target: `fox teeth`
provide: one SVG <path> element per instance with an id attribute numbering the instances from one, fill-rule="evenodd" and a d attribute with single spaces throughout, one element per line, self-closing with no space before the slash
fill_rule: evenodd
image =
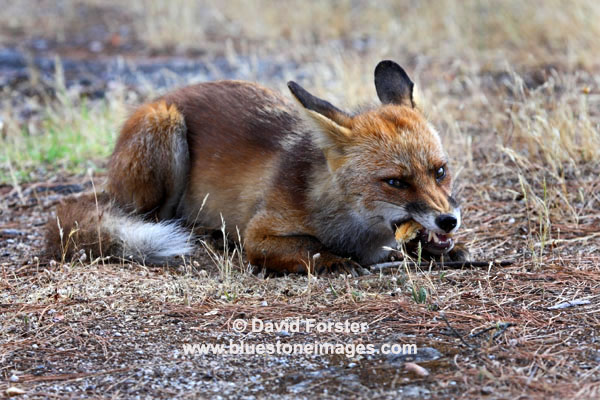
<path id="1" fill-rule="evenodd" d="M 432 239 L 433 232 L 431 231 L 429 231 L 428 234 L 428 241 L 429 243 Z"/>
<path id="2" fill-rule="evenodd" d="M 436 233 L 434 231 L 432 234 L 434 242 L 436 243 L 440 243 L 440 241 Z"/>

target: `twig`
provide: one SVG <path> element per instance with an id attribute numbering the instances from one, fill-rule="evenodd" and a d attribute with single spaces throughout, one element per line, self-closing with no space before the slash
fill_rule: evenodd
<path id="1" fill-rule="evenodd" d="M 514 261 L 444 261 L 446 262 L 438 261 L 430 261 L 434 266 L 457 268 L 469 267 L 478 268 L 483 268 L 491 266 L 489 265 L 502 267 L 512 265 Z M 393 262 L 387 262 L 375 264 L 368 266 L 371 270 L 381 270 L 391 268 L 397 268 L 406 265 L 409 267 L 430 267 L 430 262 L 421 262 L 419 263 L 415 262 L 395 261 Z"/>
<path id="2" fill-rule="evenodd" d="M 578 306 L 581 305 L 587 305 L 591 303 L 590 300 L 584 299 L 580 299 L 582 300 L 575 300 L 563 302 L 557 304 L 553 306 L 546 308 L 549 310 L 554 310 L 561 309 Z"/>
<path id="3" fill-rule="evenodd" d="M 573 238 L 569 239 L 553 239 L 547 242 L 546 245 L 554 245 L 562 243 L 573 243 L 577 242 L 586 241 L 594 238 L 600 236 L 600 232 L 596 232 L 586 236 Z M 541 247 L 541 243 L 537 243 L 533 246 L 536 247 Z"/>
<path id="4" fill-rule="evenodd" d="M 504 333 L 508 328 L 512 326 L 516 326 L 516 324 L 512 323 L 504 323 L 500 325 L 499 328 L 498 332 L 495 333 L 492 338 L 494 340 Z"/>
<path id="5" fill-rule="evenodd" d="M 496 329 L 499 331 L 494 334 L 493 339 L 495 339 L 499 336 L 506 331 L 507 328 L 517 325 L 514 323 L 499 323 L 490 327 L 483 329 L 480 331 L 469 335 L 469 337 L 474 338 L 492 330 Z"/>
<path id="6" fill-rule="evenodd" d="M 461 342 L 467 346 L 469 348 L 474 348 L 474 346 L 466 342 L 460 333 L 457 332 L 450 324 L 443 313 L 440 313 L 440 318 L 444 321 L 455 337 L 459 338 Z"/>
<path id="7" fill-rule="evenodd" d="M 497 329 L 498 326 L 496 325 L 489 327 L 481 330 L 481 331 L 474 333 L 470 335 L 469 336 L 469 337 L 474 338 L 481 335 L 494 329 Z"/>

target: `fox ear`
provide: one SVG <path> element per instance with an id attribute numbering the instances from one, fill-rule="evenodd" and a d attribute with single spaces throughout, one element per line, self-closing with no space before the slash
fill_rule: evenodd
<path id="1" fill-rule="evenodd" d="M 352 117 L 326 101 L 315 97 L 295 82 L 289 81 L 288 87 L 294 96 L 305 109 L 306 113 L 319 129 L 319 134 L 315 138 L 318 146 L 323 150 L 329 166 L 331 170 L 337 169 L 344 161 L 344 147 L 352 142 L 352 136 L 351 123 Z"/>
<path id="2" fill-rule="evenodd" d="M 375 85 L 378 96 L 382 103 L 387 104 L 393 104 L 409 106 L 414 108 L 415 104 L 413 98 L 413 94 L 414 84 L 401 66 L 390 60 L 383 60 L 375 67 Z"/>
<path id="3" fill-rule="evenodd" d="M 290 80 L 288 83 L 288 87 L 291 92 L 304 108 L 319 114 L 336 124 L 349 129 L 351 119 L 350 115 L 339 109 L 330 103 L 311 94 L 295 82 Z"/>

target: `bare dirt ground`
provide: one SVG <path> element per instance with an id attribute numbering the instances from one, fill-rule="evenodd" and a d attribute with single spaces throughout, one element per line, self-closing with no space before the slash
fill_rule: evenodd
<path id="1" fill-rule="evenodd" d="M 182 22 L 167 34 L 154 27 L 187 19 L 182 14 L 170 15 L 159 0 L 129 9 L 115 2 L 69 1 L 57 5 L 44 1 L 22 8 L 0 3 L 11 20 L 1 27 L 2 143 L 6 150 L 0 186 L 0 395 L 28 398 L 265 398 L 600 398 L 600 196 L 599 161 L 600 83 L 598 64 L 593 58 L 595 28 L 574 32 L 571 28 L 600 10 L 589 3 L 577 1 L 570 12 L 549 1 L 535 19 L 509 1 L 503 13 L 487 13 L 485 6 L 447 1 L 438 6 L 381 8 L 402 21 L 403 31 L 368 3 L 341 2 L 326 6 L 309 3 L 294 24 L 284 22 L 286 6 L 259 1 L 253 5 L 264 13 L 262 23 L 249 23 L 256 11 L 245 16 L 232 1 L 221 7 L 210 2 L 182 7 L 204 24 Z M 459 237 L 468 244 L 474 259 L 490 263 L 485 266 L 456 268 L 402 264 L 358 278 L 346 276 L 274 276 L 250 269 L 231 244 L 212 237 L 199 237 L 195 256 L 170 266 L 150 266 L 97 259 L 52 260 L 43 255 L 43 229 L 61 198 L 101 187 L 108 148 L 97 137 L 116 130 L 126 109 L 177 84 L 221 78 L 250 79 L 283 90 L 287 79 L 298 79 L 318 93 L 350 108 L 373 98 L 372 67 L 381 58 L 395 58 L 417 77 L 430 119 L 439 128 L 452 162 L 465 221 Z M 239 355 L 185 354 L 184 344 L 227 344 L 373 344 L 377 350 L 385 343 L 417 344 L 417 355 L 343 354 Z M 277 322 L 295 318 L 320 322 L 369 323 L 365 332 L 345 333 L 282 329 L 258 333 L 234 330 L 236 319 Z M 46 145 L 47 136 L 56 131 L 57 142 L 78 155 L 75 159 Z M 355 32 L 355 24 L 377 21 L 387 33 Z M 73 125 L 85 133 L 74 142 L 66 134 Z M 473 31 L 455 33 L 469 21 Z M 61 56 L 62 72 L 57 70 L 54 56 Z M 437 45 L 435 38 L 444 38 L 447 47 Z M 341 16 L 334 24 L 325 15 Z M 477 26 L 473 14 L 486 23 Z M 512 262 L 502 268 L 495 261 Z"/>

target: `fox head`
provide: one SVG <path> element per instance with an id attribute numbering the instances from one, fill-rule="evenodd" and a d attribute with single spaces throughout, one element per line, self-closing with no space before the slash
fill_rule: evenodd
<path id="1" fill-rule="evenodd" d="M 452 176 L 448 166 L 448 158 L 443 149 L 438 132 L 415 106 L 413 95 L 414 85 L 402 67 L 391 61 L 380 61 L 375 70 L 375 87 L 382 106 L 354 115 L 342 111 L 328 102 L 313 96 L 294 82 L 288 82 L 290 90 L 316 125 L 315 141 L 324 154 L 330 173 L 343 192 L 344 199 L 356 215 L 362 215 L 366 224 L 392 240 L 396 226 L 413 219 L 424 227 L 422 242 L 429 252 L 441 254 L 451 250 L 453 242 L 449 235 L 457 230 L 461 223 L 460 209 L 451 195 Z"/>

